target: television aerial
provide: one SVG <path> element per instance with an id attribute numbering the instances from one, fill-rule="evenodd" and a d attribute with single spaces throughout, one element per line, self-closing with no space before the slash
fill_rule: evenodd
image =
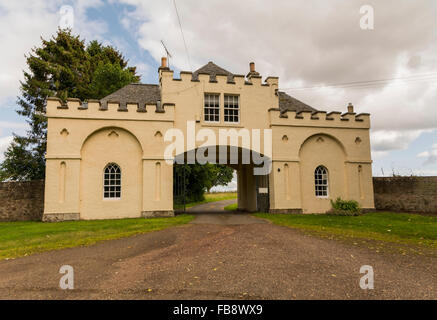
<path id="1" fill-rule="evenodd" d="M 161 43 L 165 51 L 167 56 L 168 66 L 169 67 L 170 67 L 169 58 L 172 58 L 172 56 L 165 45 L 162 39 L 161 42 Z"/>

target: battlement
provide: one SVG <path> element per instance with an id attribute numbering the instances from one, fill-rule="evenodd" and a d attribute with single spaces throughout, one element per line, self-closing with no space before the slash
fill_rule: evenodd
<path id="1" fill-rule="evenodd" d="M 179 83 L 185 86 L 192 86 L 196 83 L 207 83 L 221 85 L 234 85 L 237 87 L 244 86 L 248 86 L 268 88 L 271 90 L 273 88 L 277 90 L 279 78 L 270 76 L 266 78 L 264 82 L 262 82 L 262 76 L 253 76 L 246 80 L 246 76 L 237 74 L 232 75 L 232 77 L 224 75 L 217 75 L 214 77 L 207 73 L 198 73 L 197 78 L 193 77 L 193 73 L 188 71 L 180 71 L 180 78 L 174 78 L 174 71 L 167 68 L 161 68 L 159 71 L 159 79 L 161 87 L 170 84 L 171 82 L 175 84 Z"/>
<path id="2" fill-rule="evenodd" d="M 56 97 L 48 97 L 46 107 L 46 114 L 48 118 L 81 118 L 104 119 L 136 120 L 153 121 L 174 121 L 174 104 L 168 103 L 164 103 L 148 104 L 135 101 L 130 102 L 110 101 L 90 100 L 83 102 L 79 99 L 75 98 L 68 98 L 66 103 Z"/>
<path id="3" fill-rule="evenodd" d="M 289 111 L 281 112 L 281 110 L 277 108 L 269 108 L 270 122 L 271 126 L 296 126 L 319 127 L 354 128 L 370 129 L 370 114 L 364 113 L 357 114 L 353 112 L 342 113 L 337 111 L 327 113 L 326 111 L 302 111 L 298 112 L 294 111 Z"/>

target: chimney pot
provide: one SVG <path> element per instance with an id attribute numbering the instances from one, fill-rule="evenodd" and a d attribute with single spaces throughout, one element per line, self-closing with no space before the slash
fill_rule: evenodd
<path id="1" fill-rule="evenodd" d="M 353 107 L 352 103 L 349 103 L 347 107 L 348 111 L 348 113 L 354 113 L 354 105 Z"/>
<path id="2" fill-rule="evenodd" d="M 250 62 L 250 72 L 255 72 L 255 63 L 254 62 Z"/>
<path id="3" fill-rule="evenodd" d="M 166 57 L 162 57 L 161 60 L 161 66 L 162 68 L 166 68 L 167 66 L 167 59 Z"/>

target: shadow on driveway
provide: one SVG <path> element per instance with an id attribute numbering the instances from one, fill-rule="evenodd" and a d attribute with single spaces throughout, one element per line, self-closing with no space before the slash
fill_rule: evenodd
<path id="1" fill-rule="evenodd" d="M 225 206 L 236 203 L 236 199 L 232 199 L 228 200 L 224 200 L 220 201 L 201 204 L 187 209 L 187 212 L 195 215 L 195 219 L 189 223 L 196 224 L 204 224 L 227 225 L 238 225 L 255 224 L 259 224 L 268 223 L 264 220 L 258 219 L 253 217 L 249 214 L 235 211 L 228 211 L 224 210 Z"/>

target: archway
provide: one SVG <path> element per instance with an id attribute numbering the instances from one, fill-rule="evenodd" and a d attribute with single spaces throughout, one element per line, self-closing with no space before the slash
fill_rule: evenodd
<path id="1" fill-rule="evenodd" d="M 268 212 L 270 205 L 270 193 L 269 182 L 271 163 L 271 159 L 255 151 L 239 147 L 218 145 L 213 147 L 215 151 L 215 155 L 208 154 L 207 148 L 197 148 L 180 154 L 175 157 L 173 181 L 175 185 L 173 189 L 175 208 L 175 212 L 182 212 L 186 209 L 184 205 L 187 201 L 186 196 L 188 194 L 185 170 L 189 170 L 190 165 L 199 164 L 196 155 L 200 154 L 207 155 L 207 158 L 214 158 L 216 161 L 203 161 L 200 165 L 206 165 L 206 163 L 219 164 L 225 165 L 235 170 L 237 178 L 237 194 L 238 212 Z M 216 210 L 210 210 L 206 209 L 207 211 L 212 212 Z"/>

